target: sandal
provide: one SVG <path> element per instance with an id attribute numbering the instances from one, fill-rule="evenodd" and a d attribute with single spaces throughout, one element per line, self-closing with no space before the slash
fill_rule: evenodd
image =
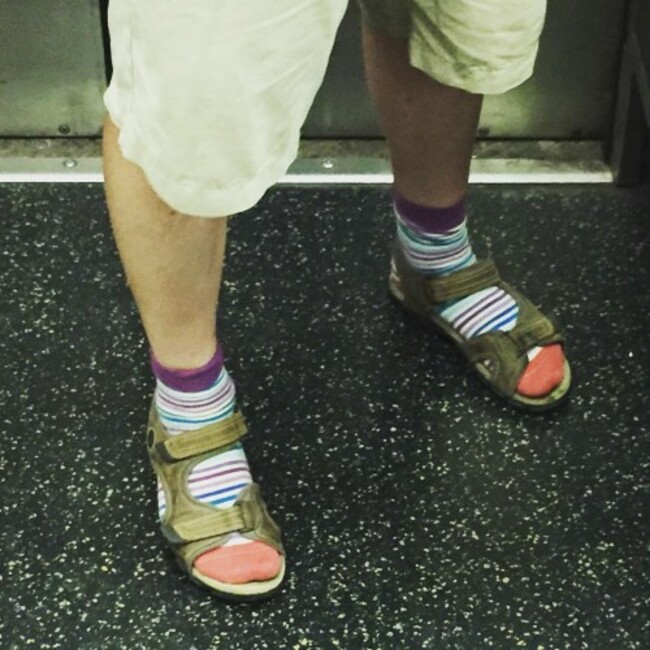
<path id="1" fill-rule="evenodd" d="M 161 526 L 163 534 L 169 543 L 181 568 L 195 582 L 209 589 L 217 596 L 234 601 L 255 601 L 271 596 L 279 589 L 285 573 L 285 560 L 279 528 L 267 512 L 259 486 L 254 483 L 244 488 L 233 505 L 226 509 L 218 509 L 200 502 L 192 497 L 187 486 L 187 477 L 195 465 L 212 456 L 218 450 L 224 451 L 238 441 L 247 431 L 243 416 L 238 412 L 215 424 L 175 436 L 169 435 L 158 417 L 156 408 L 152 404 L 147 431 L 147 445 L 151 464 L 165 491 L 166 507 Z M 235 532 L 249 539 L 261 541 L 276 549 L 282 556 L 282 564 L 278 575 L 270 580 L 236 584 L 224 583 L 205 576 L 193 566 L 194 561 L 205 552 L 219 547 Z"/>
<path id="2" fill-rule="evenodd" d="M 400 247 L 396 245 L 393 252 L 389 289 L 392 296 L 401 306 L 450 338 L 474 367 L 485 382 L 499 395 L 515 406 L 531 411 L 542 411 L 555 407 L 567 396 L 571 381 L 571 371 L 568 362 L 564 358 L 564 375 L 560 384 L 545 396 L 533 398 L 517 393 L 516 388 L 528 364 L 527 351 L 536 346 L 543 346 L 555 343 L 564 343 L 564 338 L 550 319 L 545 316 L 524 296 L 502 281 L 494 263 L 488 260 L 481 260 L 469 267 L 442 277 L 429 277 L 416 272 L 406 261 Z M 452 326 L 437 313 L 436 307 L 445 302 L 467 296 L 491 286 L 497 286 L 512 296 L 519 308 L 517 325 L 509 332 L 493 331 L 468 339 L 463 338 Z"/>

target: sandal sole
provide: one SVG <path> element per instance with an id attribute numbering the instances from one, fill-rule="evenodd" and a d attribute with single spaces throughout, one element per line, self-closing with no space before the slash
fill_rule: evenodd
<path id="1" fill-rule="evenodd" d="M 277 594 L 281 589 L 286 570 L 286 564 L 283 557 L 281 569 L 276 577 L 268 581 L 252 582 L 241 584 L 230 584 L 215 580 L 204 575 L 195 569 L 190 573 L 186 573 L 180 561 L 179 565 L 190 581 L 202 588 L 208 590 L 214 597 L 231 602 L 253 603 L 265 600 Z"/>

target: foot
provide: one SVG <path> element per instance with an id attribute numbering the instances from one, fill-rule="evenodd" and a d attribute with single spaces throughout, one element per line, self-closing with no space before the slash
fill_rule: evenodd
<path id="1" fill-rule="evenodd" d="M 444 278 L 471 276 L 478 262 L 470 244 L 463 201 L 446 208 L 433 208 L 417 205 L 396 194 L 395 201 L 395 212 L 397 224 L 397 246 L 402 268 L 399 272 L 394 260 L 391 273 L 391 286 L 395 296 L 409 292 L 402 284 L 401 274 L 408 268 L 408 277 L 420 277 L 424 282 L 450 284 Z M 475 281 L 471 291 L 460 285 L 453 295 L 444 296 L 428 307 L 452 330 L 459 341 L 469 341 L 491 333 L 514 332 L 521 323 L 520 303 L 502 282 L 488 283 Z M 545 345 L 533 345 L 524 351 L 526 359 L 515 388 L 516 393 L 526 399 L 539 399 L 551 395 L 564 383 L 567 366 L 562 346 L 550 341 Z"/>
<path id="2" fill-rule="evenodd" d="M 154 403 L 159 429 L 181 445 L 199 431 L 221 428 L 227 430 L 235 413 L 235 387 L 223 364 L 222 352 L 218 350 L 213 359 L 201 368 L 188 370 L 167 369 L 152 358 L 152 363 L 157 382 Z M 196 458 L 183 478 L 183 490 L 193 502 L 201 506 L 202 511 L 227 512 L 234 507 L 243 491 L 253 484 L 244 449 L 238 440 Z M 193 570 L 209 580 L 220 584 L 235 585 L 257 582 L 266 582 L 278 576 L 283 568 L 282 554 L 272 545 L 234 531 L 227 534 L 218 545 L 199 554 L 193 561 Z M 167 505 L 166 492 L 159 474 L 158 485 L 159 511 L 161 522 L 166 522 Z"/>
<path id="3" fill-rule="evenodd" d="M 161 527 L 181 566 L 192 578 L 222 597 L 233 600 L 256 600 L 270 596 L 279 588 L 284 576 L 285 564 L 279 529 L 268 514 L 257 485 L 251 482 L 240 490 L 233 504 L 221 508 L 195 499 L 189 479 L 194 469 L 210 458 L 229 454 L 247 430 L 241 413 L 236 412 L 224 420 L 180 435 L 170 435 L 160 420 L 156 407 L 152 404 L 148 430 L 148 449 L 152 465 L 163 487 L 162 491 L 166 498 Z"/>
<path id="4" fill-rule="evenodd" d="M 519 322 L 519 306 L 513 296 L 502 286 L 493 285 L 460 298 L 442 302 L 435 307 L 438 314 L 466 341 L 490 332 L 511 332 Z M 535 346 L 526 351 L 528 363 L 517 385 L 517 393 L 532 398 L 542 397 L 551 393 L 563 381 L 565 360 L 562 346 L 558 344 L 550 344 L 546 346 Z M 470 270 L 476 263 L 476 257 L 472 262 L 463 268 Z M 431 274 L 432 278 L 446 276 Z"/>
<path id="5" fill-rule="evenodd" d="M 480 374 L 497 393 L 512 403 L 531 411 L 547 409 L 558 404 L 568 391 L 571 380 L 570 368 L 564 356 L 561 336 L 550 322 L 524 297 L 499 279 L 496 270 L 491 263 L 483 262 L 458 274 L 451 274 L 446 280 L 434 278 L 417 273 L 406 263 L 400 248 L 395 246 L 389 285 L 391 294 L 404 308 L 422 318 L 451 339 L 463 352 Z M 492 330 L 469 338 L 463 337 L 453 324 L 440 315 L 439 306 L 447 301 L 438 299 L 451 293 L 457 299 L 457 292 L 464 293 L 463 285 L 480 285 L 485 282 L 502 289 L 517 302 L 519 322 L 510 330 Z M 476 293 L 470 289 L 468 295 Z"/>
<path id="6" fill-rule="evenodd" d="M 267 581 L 278 575 L 282 566 L 282 556 L 276 549 L 263 542 L 249 539 L 237 533 L 231 533 L 221 546 L 199 555 L 194 562 L 194 568 L 206 577 L 216 581 L 231 584 L 240 584 L 256 581 Z M 210 456 L 193 467 L 187 478 L 187 491 L 199 503 L 210 506 L 218 510 L 231 509 L 242 490 L 253 483 L 243 447 L 238 443 L 233 447 Z M 164 519 L 166 508 L 165 492 L 162 483 L 158 478 L 159 515 L 162 522 Z"/>

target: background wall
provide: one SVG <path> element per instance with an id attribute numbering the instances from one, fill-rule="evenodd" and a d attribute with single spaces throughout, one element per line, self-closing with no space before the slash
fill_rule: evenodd
<path id="1" fill-rule="evenodd" d="M 0 136 L 48 136 L 65 135 L 90 136 L 99 134 L 103 109 L 101 97 L 105 84 L 106 69 L 101 24 L 107 0 L 0 0 Z M 623 38 L 627 2 L 623 0 L 549 0 L 548 20 L 542 40 L 536 75 L 522 86 L 502 96 L 487 97 L 479 131 L 480 137 L 548 139 L 607 139 L 610 130 L 620 50 Z M 305 125 L 304 134 L 309 137 L 376 137 L 380 133 L 364 86 L 360 49 L 358 8 L 353 0 L 339 33 L 327 76 Z"/>
<path id="2" fill-rule="evenodd" d="M 549 0 L 546 25 L 541 41 L 535 76 L 520 87 L 503 95 L 486 97 L 479 133 L 482 137 L 550 139 L 604 139 L 608 137 L 612 118 L 620 51 L 624 35 L 627 2 L 620 0 Z M 305 134 L 311 136 L 361 137 L 379 135 L 379 129 L 363 83 L 359 35 L 359 13 L 353 1 L 338 36 L 327 76 L 305 126 Z"/>
<path id="3" fill-rule="evenodd" d="M 103 113 L 102 94 L 105 84 L 105 68 L 99 4 L 94 0 L 0 0 L 0 135 L 17 136 L 94 135 L 99 133 Z"/>

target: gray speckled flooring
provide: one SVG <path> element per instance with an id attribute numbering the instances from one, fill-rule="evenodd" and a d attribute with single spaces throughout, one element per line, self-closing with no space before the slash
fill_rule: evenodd
<path id="1" fill-rule="evenodd" d="M 2 359 L 0 476 L 2 649 L 322 649 L 645 649 L 650 647 L 649 499 L 650 193 L 601 187 L 473 187 L 470 201 L 477 249 L 491 251 L 508 277 L 565 322 L 576 380 L 571 400 L 553 415 L 531 416 L 513 410 L 492 397 L 450 346 L 407 319 L 386 298 L 387 263 L 392 224 L 386 188 L 285 189 L 272 191 L 254 211 L 233 221 L 221 313 L 221 335 L 252 432 L 247 444 L 250 461 L 285 535 L 291 569 L 284 591 L 272 601 L 252 606 L 222 604 L 186 580 L 176 568 L 157 531 L 154 483 L 143 448 L 143 429 L 152 386 L 143 337 L 111 240 L 100 186 L 0 186 L 0 355 Z"/>

